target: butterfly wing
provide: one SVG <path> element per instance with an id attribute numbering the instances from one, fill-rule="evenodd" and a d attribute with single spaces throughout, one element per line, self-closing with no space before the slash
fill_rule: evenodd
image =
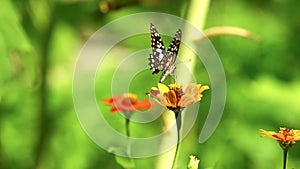
<path id="1" fill-rule="evenodd" d="M 163 68 L 163 73 L 160 79 L 160 82 L 164 81 L 165 78 L 172 73 L 173 73 L 176 67 L 175 68 L 175 63 L 177 56 L 181 41 L 181 35 L 182 33 L 180 29 L 175 33 L 175 35 L 166 53 L 165 57 L 161 60 L 160 65 L 164 65 Z"/>
<path id="2" fill-rule="evenodd" d="M 163 73 L 159 81 L 161 83 L 165 80 L 167 76 L 173 73 L 176 67 L 175 68 L 175 64 L 173 64 L 169 66 L 167 70 L 163 71 Z"/>
<path id="3" fill-rule="evenodd" d="M 164 67 L 160 64 L 164 57 L 165 57 L 166 53 L 164 45 L 160 36 L 155 26 L 152 23 L 150 24 L 151 40 L 152 54 L 150 54 L 149 61 L 149 65 L 153 72 L 152 74 L 156 74 L 160 71 L 162 71 Z"/>
<path id="4" fill-rule="evenodd" d="M 177 56 L 181 41 L 181 38 L 182 32 L 180 28 L 175 34 L 173 39 L 172 40 L 171 44 L 170 44 L 168 49 L 167 52 L 171 53 L 175 56 L 175 60 L 173 61 L 175 61 Z"/>
<path id="5" fill-rule="evenodd" d="M 150 26 L 151 37 L 151 41 L 152 53 L 150 54 L 149 61 L 149 65 L 153 72 L 152 74 L 156 74 L 161 71 L 163 71 L 163 73 L 161 77 L 160 82 L 164 81 L 164 79 L 174 71 L 176 67 L 175 68 L 175 63 L 181 41 L 181 35 L 182 33 L 180 29 L 176 32 L 174 38 L 173 38 L 171 43 L 169 46 L 167 52 L 165 49 L 164 45 L 160 36 L 155 26 L 151 23 Z"/>

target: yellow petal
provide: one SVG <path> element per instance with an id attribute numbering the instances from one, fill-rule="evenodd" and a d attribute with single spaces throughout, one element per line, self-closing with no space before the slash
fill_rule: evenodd
<path id="1" fill-rule="evenodd" d="M 199 87 L 201 88 L 199 89 L 199 93 L 202 93 L 203 91 L 210 89 L 209 86 L 206 85 L 205 86 L 202 86 L 200 85 Z M 201 87 L 200 86 L 201 86 Z"/>
<path id="2" fill-rule="evenodd" d="M 273 131 L 268 131 L 261 129 L 260 130 L 261 137 L 267 136 L 267 137 L 275 139 L 275 137 L 273 135 L 277 133 Z"/>
<path id="3" fill-rule="evenodd" d="M 295 141 L 299 141 L 300 139 L 300 130 L 293 130 L 294 135 L 294 139 Z"/>
<path id="4" fill-rule="evenodd" d="M 169 90 L 169 88 L 165 85 L 161 83 L 158 83 L 158 88 L 160 92 L 161 90 L 161 93 L 167 93 Z"/>

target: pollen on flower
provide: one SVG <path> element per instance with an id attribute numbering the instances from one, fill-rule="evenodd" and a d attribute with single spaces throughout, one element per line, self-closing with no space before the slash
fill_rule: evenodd
<path id="1" fill-rule="evenodd" d="M 174 84 L 170 84 L 168 85 L 170 89 L 182 88 L 182 85 L 178 83 L 172 83 Z"/>

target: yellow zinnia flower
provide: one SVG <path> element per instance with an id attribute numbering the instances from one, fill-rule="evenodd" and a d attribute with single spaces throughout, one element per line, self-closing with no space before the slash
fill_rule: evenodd
<path id="1" fill-rule="evenodd" d="M 278 141 L 283 148 L 288 148 L 286 147 L 290 146 L 295 143 L 295 142 L 300 140 L 300 130 L 296 130 L 284 128 L 280 128 L 279 132 L 278 133 L 273 131 L 265 131 L 267 130 L 260 129 L 261 137 L 267 136 L 268 137 Z"/>

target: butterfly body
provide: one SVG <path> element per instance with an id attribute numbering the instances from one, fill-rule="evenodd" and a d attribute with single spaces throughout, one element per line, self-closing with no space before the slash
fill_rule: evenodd
<path id="1" fill-rule="evenodd" d="M 160 79 L 160 83 L 163 82 L 166 77 L 174 72 L 175 68 L 175 63 L 177 56 L 181 40 L 181 30 L 179 29 L 175 34 L 174 38 L 173 38 L 171 43 L 169 46 L 167 51 L 166 52 L 165 47 L 159 34 L 157 30 L 153 24 L 150 24 L 151 39 L 152 53 L 150 54 L 149 61 L 149 65 L 153 72 L 152 74 L 156 74 L 162 71 L 163 73 Z"/>

